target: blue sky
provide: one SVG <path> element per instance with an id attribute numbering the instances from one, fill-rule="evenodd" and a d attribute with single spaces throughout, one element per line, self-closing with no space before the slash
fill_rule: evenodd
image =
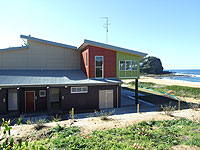
<path id="1" fill-rule="evenodd" d="M 108 36 L 108 44 L 136 50 L 147 53 L 151 56 L 155 56 L 161 59 L 162 62 L 165 69 L 200 69 L 200 1 L 198 0 L 125 0 L 99 0 L 73 0 L 75 1 L 67 0 L 7 0 L 0 2 L 0 48 L 3 48 L 15 46 L 20 46 L 24 42 L 18 37 L 22 34 L 63 43 L 75 46 L 80 46 L 84 39 L 87 39 L 102 42 L 106 42 L 105 29 L 103 26 L 106 20 L 99 18 L 105 16 L 109 17 L 110 26 Z"/>

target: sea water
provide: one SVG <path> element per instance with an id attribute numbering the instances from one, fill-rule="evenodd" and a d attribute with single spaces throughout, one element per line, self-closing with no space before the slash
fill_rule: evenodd
<path id="1" fill-rule="evenodd" d="M 195 82 L 200 82 L 200 69 L 195 69 L 191 70 L 166 70 L 172 72 L 176 75 L 184 75 L 182 76 L 172 76 L 164 77 L 164 78 L 176 80 L 188 81 Z"/>

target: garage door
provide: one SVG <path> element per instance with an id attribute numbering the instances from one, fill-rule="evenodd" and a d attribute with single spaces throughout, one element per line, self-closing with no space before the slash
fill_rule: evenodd
<path id="1" fill-rule="evenodd" d="M 9 89 L 8 92 L 8 110 L 10 111 L 17 110 L 17 89 Z"/>
<path id="2" fill-rule="evenodd" d="M 100 90 L 99 93 L 99 106 L 100 110 L 102 108 L 113 108 L 113 90 Z"/>

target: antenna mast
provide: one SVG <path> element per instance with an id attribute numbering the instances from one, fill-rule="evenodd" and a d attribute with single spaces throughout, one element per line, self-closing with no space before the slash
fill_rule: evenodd
<path id="1" fill-rule="evenodd" d="M 106 23 L 102 26 L 106 29 L 106 43 L 108 43 L 108 27 L 110 24 L 108 22 L 108 17 L 102 17 L 100 18 L 106 19 Z"/>

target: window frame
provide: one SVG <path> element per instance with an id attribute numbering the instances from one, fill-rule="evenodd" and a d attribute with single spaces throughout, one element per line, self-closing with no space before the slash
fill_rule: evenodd
<path id="1" fill-rule="evenodd" d="M 104 78 L 104 56 L 95 56 L 95 78 Z M 102 68 L 102 77 L 96 77 L 96 68 Z M 96 59 L 97 57 L 101 57 L 102 59 L 102 66 L 96 66 Z"/>
<path id="2" fill-rule="evenodd" d="M 77 93 L 88 93 L 88 87 L 87 86 L 83 86 L 81 87 L 71 87 L 71 90 L 70 91 L 72 94 Z M 77 89 L 80 89 L 80 91 L 77 91 Z M 75 89 L 75 91 L 72 90 Z M 82 90 L 85 89 L 87 90 Z"/>
<path id="3" fill-rule="evenodd" d="M 132 75 L 134 71 L 135 72 L 136 70 L 136 75 L 137 73 L 138 74 L 137 70 L 138 66 L 138 61 L 136 60 L 119 60 L 119 77 L 122 78 L 137 78 L 137 75 L 135 76 Z M 127 71 L 126 65 L 127 67 L 127 62 L 131 62 L 131 67 L 129 71 L 128 69 Z M 120 66 L 121 62 L 125 62 L 125 66 L 123 67 L 125 67 L 123 71 L 122 69 L 121 71 L 121 64 Z M 128 71 L 132 72 L 131 73 L 131 76 L 129 77 L 127 77 L 126 74 Z M 134 61 L 136 65 L 137 65 L 135 70 L 134 68 L 133 70 L 133 63 Z M 125 76 L 120 76 L 120 72 L 123 72 L 124 71 L 125 75 Z"/>
<path id="4" fill-rule="evenodd" d="M 39 97 L 46 97 L 46 90 L 39 90 Z M 41 94 L 43 91 L 44 94 L 43 95 Z"/>

